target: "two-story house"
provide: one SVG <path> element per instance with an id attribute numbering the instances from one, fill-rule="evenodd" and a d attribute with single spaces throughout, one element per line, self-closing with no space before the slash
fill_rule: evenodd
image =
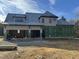
<path id="1" fill-rule="evenodd" d="M 47 11 L 44 13 L 33 13 L 19 14 L 13 14 L 9 13 L 6 18 L 5 22 L 3 23 L 4 25 L 4 34 L 5 40 L 20 39 L 39 39 L 40 37 L 40 39 L 44 38 L 48 38 L 57 37 L 61 35 L 61 32 L 59 35 L 58 33 L 62 31 L 60 30 L 64 27 L 63 26 L 67 25 L 65 26 L 71 26 L 72 30 L 73 29 L 73 25 L 72 25 L 68 23 L 64 25 L 61 23 L 61 19 L 59 22 L 58 18 L 59 17 Z M 60 26 L 63 25 L 62 27 Z M 71 36 L 73 36 L 72 34 Z"/>

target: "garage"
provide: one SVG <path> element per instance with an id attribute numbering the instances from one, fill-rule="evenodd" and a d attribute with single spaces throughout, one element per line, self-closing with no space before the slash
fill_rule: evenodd
<path id="1" fill-rule="evenodd" d="M 28 30 L 18 30 L 20 31 L 16 30 L 7 30 L 7 39 L 18 38 L 23 38 L 28 37 Z"/>
<path id="2" fill-rule="evenodd" d="M 31 38 L 40 38 L 40 30 L 31 30 Z"/>

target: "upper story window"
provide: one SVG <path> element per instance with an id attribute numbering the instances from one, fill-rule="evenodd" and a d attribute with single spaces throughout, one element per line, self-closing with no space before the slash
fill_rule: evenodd
<path id="1" fill-rule="evenodd" d="M 38 21 L 40 24 L 40 20 L 41 20 L 39 17 Z"/>
<path id="2" fill-rule="evenodd" d="M 52 19 L 49 19 L 49 23 L 52 23 Z"/>
<path id="3" fill-rule="evenodd" d="M 15 17 L 17 16 L 13 17 L 15 22 L 25 22 L 26 17 Z"/>
<path id="4" fill-rule="evenodd" d="M 42 23 L 44 23 L 44 19 L 42 19 Z"/>
<path id="5" fill-rule="evenodd" d="M 56 18 L 53 18 L 53 21 L 56 21 Z"/>

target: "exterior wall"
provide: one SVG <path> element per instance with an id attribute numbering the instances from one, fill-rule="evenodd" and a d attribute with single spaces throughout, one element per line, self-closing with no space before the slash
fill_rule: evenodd
<path id="1" fill-rule="evenodd" d="M 59 25 L 61 26 L 49 26 L 43 27 L 45 31 L 45 36 L 46 38 L 57 37 L 74 37 L 75 31 L 74 30 L 74 26 L 65 26 Z"/>
<path id="2" fill-rule="evenodd" d="M 30 26 L 30 29 L 33 30 L 40 30 L 43 29 L 39 26 Z"/>
<path id="3" fill-rule="evenodd" d="M 24 30 L 28 30 L 30 28 L 27 26 L 6 26 L 6 28 L 4 29 L 9 30 L 19 30 L 17 29 Z"/>
<path id="4" fill-rule="evenodd" d="M 74 37 L 75 31 L 74 26 L 72 25 L 59 25 L 61 26 L 57 26 L 57 29 L 58 33 L 57 31 L 58 36 L 63 37 Z"/>
<path id="5" fill-rule="evenodd" d="M 42 19 L 44 19 L 44 23 L 43 24 L 47 26 L 56 26 L 57 22 L 57 18 L 46 18 L 48 17 L 44 18 L 46 17 L 42 17 L 41 16 L 40 21 L 42 24 Z M 51 19 L 51 23 L 49 23 L 50 21 Z"/>
<path id="6" fill-rule="evenodd" d="M 79 22 L 78 20 L 75 24 L 75 37 L 78 37 L 79 39 Z"/>
<path id="7" fill-rule="evenodd" d="M 19 30 L 17 29 L 22 30 L 30 30 L 28 29 L 35 30 L 40 30 L 42 28 L 39 26 L 29 26 L 31 27 L 27 26 L 6 26 L 6 28 L 4 29 L 9 30 Z"/>
<path id="8" fill-rule="evenodd" d="M 40 30 L 40 35 L 42 39 L 42 30 L 46 31 L 45 32 L 45 38 L 59 37 L 74 37 L 75 33 L 74 26 L 64 25 L 66 26 L 62 25 L 57 25 L 59 26 L 41 26 L 43 27 L 39 26 L 29 26 L 31 27 L 27 26 L 6 26 L 4 30 L 5 35 L 5 39 L 6 37 L 7 32 L 5 31 L 10 30 L 19 30 L 17 29 L 22 30 L 29 30 L 28 36 L 29 35 L 30 35 L 31 30 Z"/>

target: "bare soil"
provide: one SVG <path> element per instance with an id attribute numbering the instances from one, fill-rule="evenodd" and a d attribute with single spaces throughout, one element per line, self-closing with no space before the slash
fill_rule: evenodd
<path id="1" fill-rule="evenodd" d="M 22 44 L 22 46 L 18 46 L 18 50 L 16 51 L 0 51 L 0 59 L 79 59 L 79 40 L 55 40 L 51 41 L 35 41 L 23 42 L 25 43 L 21 42 L 17 43 L 18 44 Z"/>

